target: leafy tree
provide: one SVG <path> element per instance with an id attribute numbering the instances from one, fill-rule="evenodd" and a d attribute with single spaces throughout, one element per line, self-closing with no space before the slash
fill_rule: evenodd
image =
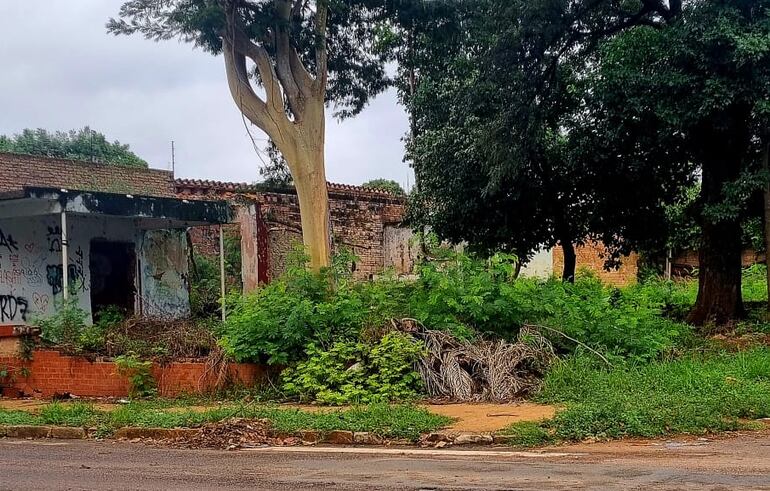
<path id="1" fill-rule="evenodd" d="M 325 120 L 325 103 L 335 104 L 338 117 L 352 116 L 361 111 L 369 99 L 386 88 L 388 83 L 384 68 L 385 56 L 376 49 L 378 28 L 393 12 L 418 1 L 389 2 L 385 0 L 128 0 L 121 7 L 119 18 L 109 20 L 108 30 L 116 34 L 139 33 L 150 39 L 163 40 L 178 37 L 216 55 L 223 54 L 231 95 L 246 118 L 267 134 L 288 164 L 298 195 L 302 219 L 303 239 L 310 252 L 311 266 L 316 269 L 329 264 L 330 246 L 328 207 L 324 158 Z"/>
<path id="2" fill-rule="evenodd" d="M 382 190 L 390 193 L 397 196 L 405 196 L 406 194 L 404 190 L 400 184 L 396 181 L 387 179 L 380 178 L 368 181 L 362 184 L 363 187 Z"/>
<path id="3" fill-rule="evenodd" d="M 435 229 L 474 241 L 512 245 L 521 255 L 532 243 L 559 241 L 557 212 L 561 213 L 577 240 L 583 232 L 603 239 L 616 252 L 643 246 L 656 236 L 665 217 L 663 204 L 681 196 L 699 172 L 703 179 L 696 213 L 701 229 L 699 295 L 689 320 L 695 323 L 724 323 L 742 314 L 740 268 L 741 228 L 748 200 L 765 181 L 759 169 L 760 142 L 767 136 L 770 93 L 770 2 L 741 0 L 663 2 L 658 0 L 553 2 L 548 0 L 503 2 L 479 0 L 478 14 L 463 24 L 469 30 L 460 56 L 440 66 L 450 77 L 433 77 L 419 85 L 426 92 L 418 109 L 425 128 L 411 143 L 423 208 Z M 530 192 L 542 188 L 541 196 Z"/>
<path id="4" fill-rule="evenodd" d="M 701 228 L 699 288 L 696 304 L 688 319 L 695 324 L 713 323 L 722 324 L 742 315 L 741 276 L 742 223 L 751 197 L 764 184 L 760 161 L 760 143 L 770 124 L 770 0 L 688 1 L 675 18 L 658 28 L 639 26 L 607 41 L 598 52 L 596 70 L 589 75 L 594 90 L 585 127 L 591 127 L 601 143 L 599 153 L 631 162 L 643 169 L 659 166 L 686 168 L 694 166 L 702 175 L 701 192 L 697 203 L 696 218 Z"/>
<path id="5" fill-rule="evenodd" d="M 590 10 L 580 2 L 553 6 L 551 2 L 509 2 L 479 0 L 462 13 L 462 34 L 448 37 L 441 31 L 437 41 L 445 45 L 420 62 L 421 81 L 411 103 L 416 130 L 409 143 L 409 154 L 414 163 L 418 186 L 411 213 L 416 221 L 427 224 L 444 237 L 482 249 L 510 249 L 525 259 L 539 248 L 561 244 L 565 255 L 563 279 L 574 279 L 576 259 L 574 245 L 600 238 L 608 247 L 608 263 L 613 265 L 621 254 L 629 251 L 634 239 L 647 239 L 637 232 L 663 220 L 663 213 L 655 204 L 671 195 L 671 186 L 662 185 L 667 179 L 681 180 L 679 168 L 651 172 L 603 162 L 592 153 L 593 138 L 581 130 L 588 88 L 585 83 L 586 57 L 594 43 L 606 34 L 590 35 L 592 29 L 615 33 L 634 18 L 651 21 L 660 14 L 636 8 L 625 10 L 594 1 Z"/>
<path id="6" fill-rule="evenodd" d="M 103 133 L 92 130 L 87 126 L 81 129 L 65 132 L 57 131 L 52 133 L 44 129 L 24 129 L 21 133 L 10 136 L 0 135 L 0 151 L 96 162 L 133 167 L 148 167 L 148 163 L 139 157 L 130 150 L 129 145 L 123 144 L 117 141 L 109 142 Z"/>

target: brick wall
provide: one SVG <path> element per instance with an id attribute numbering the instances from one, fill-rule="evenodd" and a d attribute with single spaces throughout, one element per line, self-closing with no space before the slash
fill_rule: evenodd
<path id="1" fill-rule="evenodd" d="M 367 188 L 329 183 L 328 187 L 332 232 L 335 248 L 348 247 L 359 259 L 352 267 L 356 278 L 367 279 L 383 270 L 385 262 L 384 231 L 386 226 L 399 224 L 403 219 L 405 212 L 405 200 L 385 192 Z M 273 191 L 246 184 L 177 179 L 177 196 L 189 199 L 229 199 L 238 206 L 238 201 L 243 204 L 256 203 L 267 234 L 266 246 L 268 250 L 266 259 L 269 278 L 275 278 L 285 270 L 286 258 L 294 244 L 302 242 L 300 213 L 296 194 L 291 191 Z"/>
<path id="2" fill-rule="evenodd" d="M 674 275 L 681 274 L 689 274 L 694 268 L 698 268 L 699 264 L 699 251 L 695 250 L 686 250 L 681 252 L 672 258 L 672 270 Z M 756 264 L 765 263 L 765 254 L 751 249 L 743 249 L 741 258 L 743 267 L 747 267 Z"/>
<path id="3" fill-rule="evenodd" d="M 617 286 L 622 286 L 632 284 L 637 281 L 638 267 L 638 255 L 634 253 L 621 259 L 621 266 L 617 269 L 612 269 L 608 271 L 604 269 L 605 258 L 603 257 L 604 247 L 602 243 L 590 243 L 583 246 L 576 246 L 576 272 L 584 268 L 589 270 L 596 274 L 603 282 Z M 553 272 L 556 277 L 561 277 L 564 263 L 563 249 L 558 246 L 553 249 Z"/>
<path id="4" fill-rule="evenodd" d="M 26 186 L 58 188 L 86 191 L 95 191 L 165 197 L 175 197 L 173 174 L 169 171 L 128 167 L 99 163 L 94 163 L 27 155 L 4 153 L 0 152 L 0 192 L 19 190 Z"/>
<path id="5" fill-rule="evenodd" d="M 32 361 L 22 362 L 17 356 L 0 356 L 0 366 L 10 367 L 15 373 L 11 386 L 22 391 L 25 395 L 48 398 L 56 394 L 68 393 L 83 397 L 123 397 L 128 395 L 129 385 L 126 378 L 117 374 L 115 364 L 110 361 L 91 361 L 82 357 L 65 356 L 53 350 L 40 350 L 34 352 Z M 154 364 L 152 370 L 153 375 L 158 384 L 159 395 L 170 397 L 186 394 L 205 393 L 213 388 L 215 380 L 213 374 L 206 373 L 206 362 L 173 362 L 166 365 Z M 264 367 L 253 364 L 229 364 L 227 373 L 235 383 L 247 386 L 252 386 L 263 380 L 267 372 Z M 24 378 L 17 371 L 23 365 L 29 370 L 29 377 Z"/>

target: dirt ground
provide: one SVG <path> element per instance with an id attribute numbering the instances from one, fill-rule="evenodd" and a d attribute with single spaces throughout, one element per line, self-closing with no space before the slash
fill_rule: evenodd
<path id="1" fill-rule="evenodd" d="M 506 427 L 514 422 L 527 421 L 537 421 L 552 418 L 556 411 L 556 407 L 525 402 L 513 404 L 429 404 L 422 405 L 431 412 L 451 417 L 457 420 L 446 429 L 456 432 L 492 433 Z M 21 410 L 35 412 L 49 401 L 30 399 L 0 399 L 0 408 L 11 410 Z M 324 411 L 337 410 L 337 408 L 303 405 L 287 405 L 281 407 L 296 408 L 307 411 Z M 185 406 L 165 409 L 169 411 L 178 410 L 185 410 L 204 411 L 218 406 L 216 404 L 206 405 Z M 92 401 L 97 409 L 110 411 L 119 404 L 96 401 Z"/>
<path id="2" fill-rule="evenodd" d="M 459 432 L 492 433 L 506 427 L 515 422 L 528 421 L 539 421 L 552 418 L 556 412 L 556 408 L 552 406 L 536 404 L 527 402 L 512 404 L 463 404 L 429 405 L 424 406 L 431 412 L 451 417 L 458 420 L 447 429 Z"/>

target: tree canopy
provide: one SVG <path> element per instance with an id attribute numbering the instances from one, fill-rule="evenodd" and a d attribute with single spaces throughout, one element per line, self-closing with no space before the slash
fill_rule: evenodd
<path id="1" fill-rule="evenodd" d="M 148 167 L 147 163 L 130 150 L 129 145 L 120 143 L 119 141 L 109 142 L 105 135 L 87 127 L 77 130 L 50 132 L 44 129 L 24 129 L 21 133 L 9 136 L 0 134 L 0 151 L 78 160 L 133 167 Z"/>
<path id="2" fill-rule="evenodd" d="M 381 190 L 385 191 L 397 196 L 405 196 L 406 193 L 401 185 L 397 181 L 383 178 L 379 178 L 370 180 L 362 184 L 363 187 Z"/>

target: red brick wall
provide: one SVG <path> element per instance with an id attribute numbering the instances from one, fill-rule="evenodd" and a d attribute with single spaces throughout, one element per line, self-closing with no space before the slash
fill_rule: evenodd
<path id="1" fill-rule="evenodd" d="M 96 191 L 166 197 L 175 197 L 175 192 L 173 174 L 169 171 L 119 166 L 100 163 L 94 163 L 27 155 L 4 153 L 0 152 L 0 192 L 19 190 L 26 186 L 60 188 L 85 191 Z"/>
<path id="2" fill-rule="evenodd" d="M 32 361 L 24 362 L 14 356 L 0 357 L 0 366 L 10 367 L 14 372 L 12 385 L 27 395 L 48 398 L 57 393 L 61 394 L 66 393 L 84 397 L 123 397 L 128 395 L 129 385 L 126 378 L 117 374 L 115 364 L 110 361 L 91 361 L 82 357 L 65 356 L 55 351 L 47 350 L 34 351 Z M 171 397 L 183 394 L 203 393 L 212 389 L 215 379 L 213 375 L 206 372 L 206 364 L 202 362 L 173 362 L 166 365 L 153 364 L 152 373 L 157 382 L 160 395 Z M 237 383 L 247 386 L 253 386 L 267 375 L 265 368 L 254 364 L 229 364 L 228 371 L 231 379 Z M 22 377 L 17 370 L 22 366 L 26 366 L 30 374 L 28 378 Z"/>
<path id="3" fill-rule="evenodd" d="M 619 269 L 612 269 L 608 271 L 604 269 L 605 258 L 603 257 L 604 247 L 602 243 L 590 243 L 583 246 L 576 246 L 576 272 L 583 268 L 588 269 L 597 275 L 603 282 L 617 286 L 622 286 L 632 284 L 637 281 L 638 267 L 638 255 L 634 253 L 621 259 L 621 265 Z M 564 261 L 563 251 L 560 246 L 556 246 L 553 251 L 553 274 L 557 277 L 561 277 L 563 269 Z"/>
<path id="4" fill-rule="evenodd" d="M 698 267 L 699 265 L 699 252 L 696 250 L 685 250 L 676 255 L 672 260 L 672 265 L 676 273 L 677 272 L 686 272 Z M 756 264 L 765 263 L 765 254 L 751 249 L 746 249 L 742 251 L 742 266 L 747 267 Z"/>
<path id="5" fill-rule="evenodd" d="M 364 280 L 382 271 L 384 266 L 384 226 L 392 224 L 398 224 L 403 220 L 405 212 L 405 199 L 384 192 L 356 186 L 339 185 L 329 183 L 328 188 L 334 247 L 348 247 L 359 259 L 355 266 L 354 277 Z M 296 194 L 292 192 L 266 192 L 245 184 L 207 181 L 195 181 L 180 179 L 176 181 L 178 196 L 190 199 L 229 199 L 235 202 L 241 201 L 259 204 L 261 216 L 267 229 L 268 269 L 270 278 L 275 278 L 284 271 L 287 254 L 292 250 L 292 243 L 302 242 L 300 213 Z M 193 242 L 198 248 L 198 240 Z"/>

